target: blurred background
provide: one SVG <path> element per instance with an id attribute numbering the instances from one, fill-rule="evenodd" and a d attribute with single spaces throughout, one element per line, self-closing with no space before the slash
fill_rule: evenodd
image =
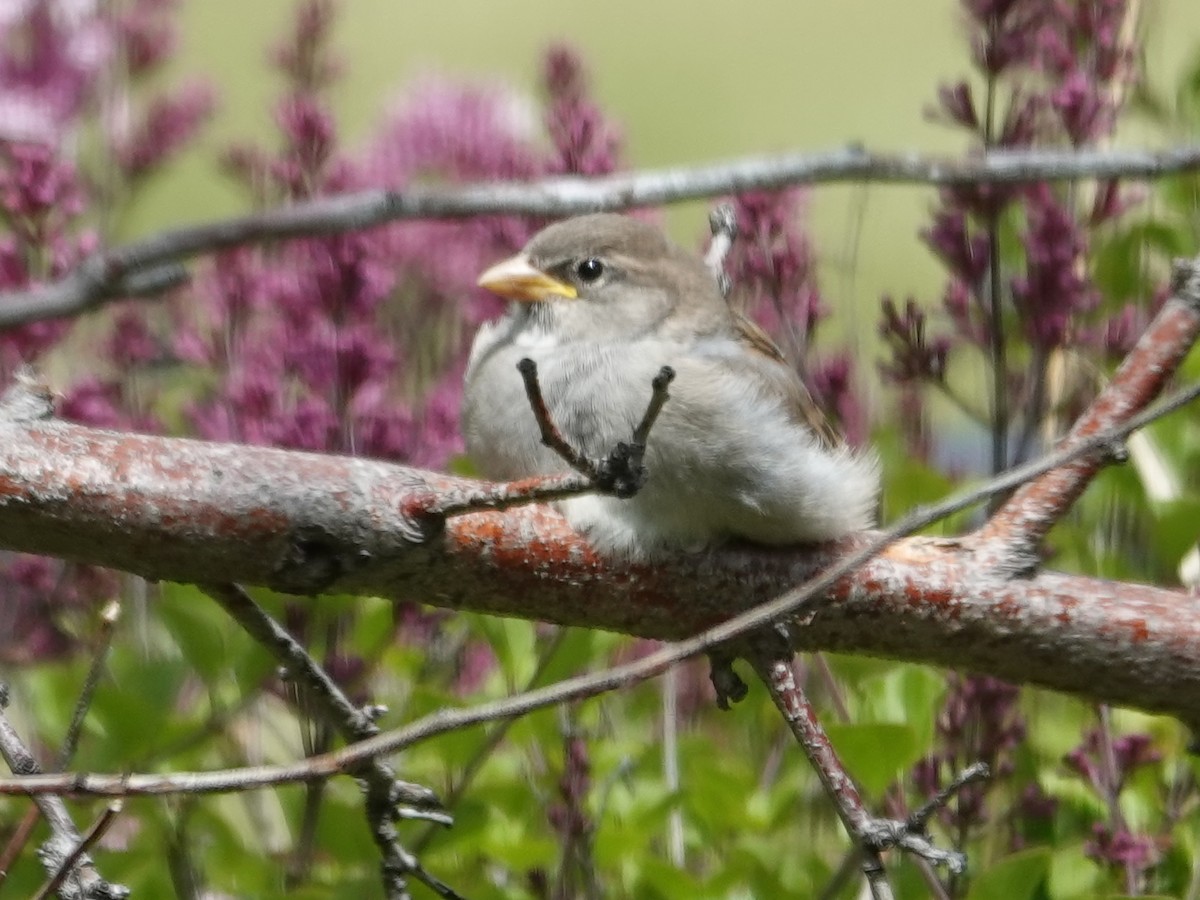
<path id="1" fill-rule="evenodd" d="M 862 2 L 347 0 L 0 0 L 0 292 L 62 277 L 96 249 L 175 227 L 360 188 L 706 163 L 739 155 L 845 147 L 959 156 L 999 130 L 1012 147 L 1195 144 L 1200 116 L 1200 5 L 1194 0 L 997 0 Z M 845 185 L 738 197 L 741 237 L 727 261 L 739 290 L 852 439 L 873 444 L 883 460 L 885 521 L 984 473 L 1039 454 L 1094 396 L 1163 300 L 1170 257 L 1195 254 L 1200 238 L 1200 178 L 1189 172 L 1152 185 L 1077 182 L 980 189 Z M 231 250 L 193 261 L 190 283 L 154 301 L 115 302 L 76 318 L 0 329 L 0 373 L 32 361 L 62 393 L 61 416 L 88 424 L 367 456 L 465 472 L 457 419 L 464 363 L 473 330 L 500 307 L 473 284 L 482 268 L 519 247 L 542 222 L 499 215 L 451 222 L 422 221 Z M 450 798 L 455 828 L 404 831 L 425 864 L 474 898 L 857 896 L 854 851 L 760 684 L 731 715 L 717 712 L 702 660 L 657 683 L 413 746 L 396 760 L 401 772 Z M 997 777 L 964 793 L 936 824 L 940 840 L 971 853 L 971 876 L 942 878 L 900 862 L 898 895 L 1053 900 L 1141 894 L 1200 897 L 1200 785 L 1180 723 L 975 676 L 886 660 L 813 655 L 796 666 L 871 807 L 903 818 L 967 764 L 987 760 Z M 64 769 L 182 771 L 294 759 L 339 743 L 256 643 L 193 585 L 159 584 L 50 559 L 0 553 L 0 669 L 18 731 Z M 359 703 L 385 702 L 384 728 L 628 659 L 653 646 L 624 636 L 362 598 L 295 599 L 255 593 Z M 130 803 L 101 858 L 107 874 L 147 896 L 377 896 L 379 858 L 366 831 L 359 789 L 347 779 L 250 795 Z M 1107 469 L 1047 541 L 1054 569 L 1178 587 L 1200 523 L 1200 424 L 1185 412 L 1148 430 L 1157 463 Z M 23 798 L 0 798 L 0 860 L 15 860 L 7 887 L 27 897 L 45 877 L 34 854 L 38 816 Z M 688 203 L 662 212 L 678 241 L 699 248 L 707 236 L 707 203 Z M 979 115 L 988 77 L 972 45 L 1016 49 L 990 71 L 995 116 Z M 97 615 L 113 599 L 132 611 L 115 630 Z M 95 694 L 67 732 L 82 684 L 96 671 Z M 967 512 L 933 529 L 960 534 L 976 520 Z M 807 339 L 826 312 L 812 355 Z M 1004 333 L 1007 357 L 988 339 Z"/>
<path id="2" fill-rule="evenodd" d="M 534 96 L 543 52 L 551 42 L 568 41 L 589 67 L 594 97 L 624 129 L 627 165 L 640 168 L 710 161 L 732 156 L 787 150 L 826 149 L 859 142 L 874 150 L 955 153 L 966 146 L 964 137 L 922 115 L 935 104 L 936 85 L 969 76 L 962 8 L 949 0 L 813 2 L 778 0 L 735 5 L 721 0 L 661 0 L 651 3 L 543 0 L 479 3 L 468 0 L 356 0 L 342 4 L 334 45 L 346 58 L 345 78 L 333 86 L 332 104 L 350 146 L 366 138 L 405 87 L 432 73 L 492 82 L 503 78 Z M 281 83 L 266 63 L 266 51 L 286 32 L 294 4 L 288 0 L 209 0 L 183 4 L 182 43 L 172 75 L 198 74 L 216 80 L 220 94 L 216 117 L 193 152 L 145 195 L 125 227 L 127 238 L 163 226 L 230 214 L 245 208 L 245 194 L 215 172 L 213 149 L 261 135 Z M 893 186 L 822 186 L 813 191 L 812 208 L 823 292 L 834 307 L 868 304 L 861 328 L 873 332 L 876 302 L 881 293 L 935 300 L 941 284 L 940 267 L 916 235 L 928 222 L 933 190 Z M 1146 37 L 1144 71 L 1149 86 L 1172 91 L 1186 64 L 1200 52 L 1200 4 L 1190 0 L 1153 0 L 1140 4 Z M 706 234 L 705 206 L 689 203 L 671 208 L 670 223 L 677 240 L 694 243 Z M 1124 116 L 1119 142 L 1131 146 L 1159 146 L 1169 138 L 1137 116 Z M 841 334 L 841 316 L 835 314 L 829 326 Z"/>

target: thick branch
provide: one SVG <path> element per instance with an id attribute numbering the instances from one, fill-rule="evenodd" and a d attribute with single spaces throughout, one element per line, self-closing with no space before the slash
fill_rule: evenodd
<path id="1" fill-rule="evenodd" d="M 646 565 L 602 560 L 549 508 L 538 506 L 452 518 L 439 538 L 426 542 L 407 512 L 424 510 L 431 495 L 478 490 L 478 482 L 365 460 L 100 431 L 53 421 L 0 424 L 0 546 L 123 569 L 153 579 L 206 583 L 216 571 L 229 580 L 299 593 L 358 593 L 623 632 L 666 641 L 686 637 L 783 592 L 871 539 L 863 534 L 834 547 L 775 550 L 733 548 Z M 1200 721 L 1200 600 L 1176 591 L 1048 572 L 1017 581 L 982 571 L 968 550 L 953 542 L 910 538 L 838 583 L 824 604 L 793 629 L 794 647 L 862 653 L 968 669 Z"/>
<path id="2" fill-rule="evenodd" d="M 878 154 L 857 146 L 838 150 L 749 157 L 702 165 L 627 173 L 592 179 L 558 177 L 532 182 L 406 188 L 402 191 L 372 191 L 320 199 L 237 218 L 161 232 L 151 238 L 96 254 L 64 279 L 24 291 L 0 294 L 0 327 L 10 327 L 40 319 L 77 314 L 109 299 L 177 284 L 180 272 L 167 266 L 198 255 L 252 243 L 349 231 L 405 219 L 458 218 L 483 214 L 523 214 L 556 217 L 603 210 L 620 210 L 800 184 L 844 181 L 942 185 L 996 183 L 1087 178 L 1151 178 L 1200 169 L 1200 145 L 1163 150 L 999 151 L 964 159 L 937 158 L 914 154 Z"/>

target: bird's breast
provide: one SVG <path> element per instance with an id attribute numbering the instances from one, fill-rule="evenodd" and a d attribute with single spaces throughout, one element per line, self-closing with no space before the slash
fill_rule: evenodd
<path id="1" fill-rule="evenodd" d="M 649 402 L 652 376 L 671 361 L 667 348 L 601 342 L 553 341 L 534 330 L 492 335 L 487 347 L 475 346 L 467 376 L 463 418 L 469 453 L 488 477 L 511 478 L 561 471 L 565 465 L 544 446 L 516 364 L 525 357 L 537 364 L 538 383 L 555 426 L 573 446 L 590 456 L 606 456 L 619 441 L 627 441 Z"/>

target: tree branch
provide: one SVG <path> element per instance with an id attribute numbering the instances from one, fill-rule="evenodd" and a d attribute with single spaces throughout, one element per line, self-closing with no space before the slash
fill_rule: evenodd
<path id="1" fill-rule="evenodd" d="M 558 177 L 523 183 L 492 183 L 458 186 L 417 186 L 398 191 L 376 190 L 318 199 L 240 217 L 165 231 L 131 244 L 102 251 L 60 280 L 21 291 L 0 294 L 0 329 L 43 319 L 74 315 L 109 300 L 136 294 L 144 296 L 179 283 L 182 275 L 176 264 L 192 257 L 246 244 L 356 230 L 399 220 L 464 217 L 488 214 L 523 214 L 551 218 L 604 210 L 614 211 L 801 184 L 838 182 L 949 185 L 1099 178 L 1147 179 L 1200 169 L 1200 145 L 1160 150 L 1001 150 L 966 159 L 930 157 L 919 154 L 880 154 L 853 146 L 837 150 L 747 157 L 722 162 L 612 175 L 593 179 Z"/>
<path id="2" fill-rule="evenodd" d="M 99 431 L 58 422 L 11 422 L 0 426 L 0 544 L 123 569 L 151 578 L 203 583 L 215 570 L 243 582 L 299 593 L 361 593 L 617 631 L 657 639 L 674 640 L 723 622 L 840 562 L 848 570 L 903 534 L 1098 448 L 1197 396 L 1199 387 L 1065 451 L 1035 462 L 932 509 L 915 511 L 883 535 L 863 533 L 834 546 L 768 549 L 735 547 L 645 564 L 600 559 L 550 508 L 534 506 L 452 519 L 438 540 L 423 543 L 403 510 L 435 492 L 476 489 L 476 482 L 364 460 Z M 832 649 L 963 668 L 1200 721 L 1200 599 L 1176 591 L 1045 571 L 1022 580 L 983 571 L 959 541 L 912 539 L 898 543 L 848 576 L 818 579 L 819 609 L 793 592 L 683 647 L 682 654 L 700 652 L 791 611 L 794 649 Z"/>
<path id="3" fill-rule="evenodd" d="M 1126 418 L 1155 399 L 1200 335 L 1200 267 L 1194 262 L 1177 261 L 1172 282 L 1172 295 L 1123 361 L 1104 392 L 1075 423 L 1059 445 L 1066 449 Z M 1022 486 L 972 539 L 977 559 L 987 567 L 1000 566 L 1019 573 L 1038 565 L 1041 541 L 1087 487 L 1111 455 L 1124 455 L 1123 448 L 1099 448 L 1096 452 L 1050 472 Z"/>
<path id="4" fill-rule="evenodd" d="M 1136 380 L 1114 379 L 1092 408 L 1113 410 L 1111 428 L 1080 436 L 1067 448 L 931 510 L 917 510 L 885 533 L 856 535 L 834 546 L 775 549 L 731 547 L 647 564 L 601 559 L 551 509 L 531 507 L 461 516 L 430 538 L 429 498 L 488 489 L 465 479 L 357 459 L 108 432 L 46 420 L 49 402 L 26 387 L 0 400 L 0 545 L 132 571 L 145 577 L 205 583 L 215 570 L 232 580 L 295 593 L 362 593 L 611 630 L 667 641 L 705 632 L 673 649 L 674 659 L 711 648 L 784 616 L 790 617 L 793 649 L 833 649 L 957 667 L 1175 715 L 1194 725 L 1200 721 L 1200 601 L 1176 591 L 1046 572 L 1015 580 L 1009 567 L 983 564 L 972 535 L 961 541 L 910 539 L 877 553 L 895 539 L 959 508 L 1112 446 L 1137 427 L 1196 396 L 1195 388 L 1156 409 L 1134 415 Z M 1172 329 L 1176 349 L 1159 358 L 1160 375 L 1180 360 L 1194 328 Z M 1155 335 L 1178 314 L 1169 303 L 1149 332 Z"/>

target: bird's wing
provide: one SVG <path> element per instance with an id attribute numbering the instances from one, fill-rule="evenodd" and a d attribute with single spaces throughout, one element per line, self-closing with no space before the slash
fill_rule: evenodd
<path id="1" fill-rule="evenodd" d="M 748 356 L 742 364 L 753 368 L 753 377 L 771 381 L 785 393 L 793 419 L 797 422 L 808 427 L 826 449 L 835 449 L 844 443 L 843 439 L 815 402 L 807 389 L 775 343 L 760 326 L 739 312 L 733 310 L 733 317 L 738 339 L 754 352 Z"/>

